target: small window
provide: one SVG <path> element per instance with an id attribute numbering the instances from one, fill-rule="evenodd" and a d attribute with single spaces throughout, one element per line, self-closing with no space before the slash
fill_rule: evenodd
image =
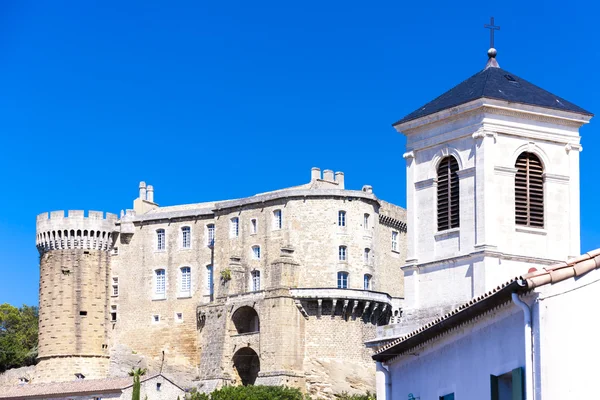
<path id="1" fill-rule="evenodd" d="M 343 227 L 347 226 L 346 225 L 346 212 L 344 211 L 339 211 L 338 214 L 338 226 Z"/>
<path id="2" fill-rule="evenodd" d="M 364 262 L 365 264 L 369 264 L 370 262 L 370 250 L 369 248 L 365 248 L 364 251 Z"/>
<path id="3" fill-rule="evenodd" d="M 182 236 L 182 248 L 187 249 L 191 248 L 191 228 L 186 226 L 181 228 Z"/>
<path id="4" fill-rule="evenodd" d="M 155 313 L 152 317 L 152 322 L 155 323 L 159 323 L 160 321 L 160 315 L 156 314 Z"/>
<path id="5" fill-rule="evenodd" d="M 186 266 L 181 268 L 180 271 L 181 276 L 180 281 L 180 292 L 187 294 L 189 294 L 191 290 L 191 268 Z"/>
<path id="6" fill-rule="evenodd" d="M 111 322 L 116 322 L 117 320 L 117 305 L 111 305 L 111 314 L 110 312 L 111 318 Z"/>
<path id="7" fill-rule="evenodd" d="M 252 274 L 252 290 L 255 291 L 259 291 L 260 289 L 260 271 L 254 270 L 256 271 L 252 271 L 251 276 Z"/>
<path id="8" fill-rule="evenodd" d="M 253 246 L 252 249 L 252 258 L 256 260 L 258 260 L 262 257 L 261 256 L 260 246 Z"/>
<path id="9" fill-rule="evenodd" d="M 391 247 L 392 251 L 398 251 L 398 232 L 396 231 L 392 231 L 391 240 Z"/>
<path id="10" fill-rule="evenodd" d="M 116 256 L 119 254 L 119 250 L 118 247 L 113 247 L 113 249 L 111 251 L 111 255 Z M 60 235 L 60 230 L 59 233 Z"/>
<path id="11" fill-rule="evenodd" d="M 183 322 L 183 313 L 181 312 L 176 312 L 175 315 L 175 321 L 179 323 Z"/>
<path id="12" fill-rule="evenodd" d="M 371 282 L 372 276 L 369 274 L 365 274 L 364 277 L 364 290 L 371 290 Z"/>
<path id="13" fill-rule="evenodd" d="M 77 380 L 81 380 L 85 379 L 85 376 L 83 374 L 79 373 L 75 373 L 76 378 Z"/>
<path id="14" fill-rule="evenodd" d="M 257 232 L 257 220 L 255 219 L 251 219 L 250 224 L 250 229 L 252 234 L 256 234 Z"/>
<path id="15" fill-rule="evenodd" d="M 454 393 L 452 393 L 442 396 L 439 397 L 439 400 L 455 400 Z"/>
<path id="16" fill-rule="evenodd" d="M 161 389 L 162 384 L 158 382 L 156 384 L 156 390 L 158 391 L 162 390 Z"/>
<path id="17" fill-rule="evenodd" d="M 347 247 L 345 246 L 339 246 L 338 255 L 339 261 L 347 261 Z"/>
<path id="18" fill-rule="evenodd" d="M 369 229 L 369 223 L 370 215 L 367 213 L 365 213 L 364 216 L 363 227 L 365 230 Z"/>
<path id="19" fill-rule="evenodd" d="M 118 277 L 112 277 L 112 295 L 113 297 L 117 297 L 119 294 L 119 287 L 118 282 L 119 284 Z"/>
<path id="20" fill-rule="evenodd" d="M 523 368 L 520 367 L 499 376 L 490 375 L 491 398 L 494 400 L 511 400 L 518 399 L 520 400 L 524 399 L 525 379 L 523 372 Z"/>
<path id="21" fill-rule="evenodd" d="M 235 217 L 231 219 L 230 224 L 230 237 L 235 238 L 239 236 L 239 218 L 237 217 Z"/>
<path id="22" fill-rule="evenodd" d="M 209 296 L 213 294 L 213 266 L 211 265 L 209 265 L 206 267 L 207 271 L 207 288 L 209 292 Z"/>
<path id="23" fill-rule="evenodd" d="M 155 271 L 155 294 L 160 295 L 164 295 L 166 291 L 166 277 L 165 270 L 163 269 L 159 269 Z"/>
<path id="24" fill-rule="evenodd" d="M 165 230 L 163 229 L 159 229 L 156 231 L 157 237 L 157 250 L 162 251 L 163 249 L 164 251 L 166 247 L 165 236 Z"/>
<path id="25" fill-rule="evenodd" d="M 79 314 L 81 316 L 87 316 L 87 311 L 80 311 Z"/>
<path id="26" fill-rule="evenodd" d="M 345 289 L 348 288 L 348 273 L 346 272 L 338 272 L 337 277 L 337 287 L 341 289 Z"/>
<path id="27" fill-rule="evenodd" d="M 211 247 L 212 246 L 214 245 L 215 237 L 215 225 L 213 224 L 208 224 L 207 227 L 207 246 Z"/>
<path id="28" fill-rule="evenodd" d="M 277 210 L 273 211 L 273 229 L 278 230 L 278 229 L 282 229 L 282 211 L 280 210 Z"/>

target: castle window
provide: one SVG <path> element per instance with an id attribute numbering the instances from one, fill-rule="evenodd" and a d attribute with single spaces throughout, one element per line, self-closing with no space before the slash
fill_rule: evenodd
<path id="1" fill-rule="evenodd" d="M 282 211 L 280 210 L 274 210 L 273 213 L 273 229 L 278 230 L 278 229 L 282 229 Z"/>
<path id="2" fill-rule="evenodd" d="M 119 295 L 119 288 L 118 281 L 119 283 L 118 277 L 112 277 L 112 296 L 115 297 Z"/>
<path id="3" fill-rule="evenodd" d="M 365 248 L 364 251 L 364 262 L 365 264 L 369 264 L 370 262 L 370 250 L 369 248 Z"/>
<path id="4" fill-rule="evenodd" d="M 339 261 L 347 261 L 347 247 L 345 246 L 339 246 L 338 253 L 338 257 Z"/>
<path id="5" fill-rule="evenodd" d="M 206 267 L 207 271 L 207 288 L 209 292 L 209 296 L 213 294 L 213 266 L 211 265 L 209 265 Z"/>
<path id="6" fill-rule="evenodd" d="M 517 172 L 515 178 L 515 221 L 517 225 L 522 225 L 540 228 L 544 228 L 544 207 L 543 166 L 539 158 L 534 153 L 524 152 L 518 158 L 515 165 Z"/>
<path id="7" fill-rule="evenodd" d="M 235 238 L 239 236 L 239 218 L 237 217 L 235 217 L 231 219 L 230 224 L 230 237 Z"/>
<path id="8" fill-rule="evenodd" d="M 365 213 L 364 216 L 363 228 L 366 230 L 369 229 L 369 223 L 370 215 L 367 213 Z"/>
<path id="9" fill-rule="evenodd" d="M 182 323 L 183 321 L 183 313 L 179 312 L 176 312 L 175 315 L 175 322 Z"/>
<path id="10" fill-rule="evenodd" d="M 208 224 L 207 227 L 207 246 L 211 247 L 212 246 L 214 245 L 215 237 L 215 225 L 213 224 Z"/>
<path id="11" fill-rule="evenodd" d="M 343 289 L 349 288 L 348 287 L 348 275 L 350 275 L 346 272 L 338 272 L 337 277 L 337 287 Z"/>
<path id="12" fill-rule="evenodd" d="M 261 256 L 260 246 L 253 246 L 252 249 L 252 258 L 256 260 L 259 260 Z"/>
<path id="13" fill-rule="evenodd" d="M 372 276 L 369 274 L 365 274 L 364 277 L 363 281 L 364 283 L 364 290 L 371 290 L 371 282 Z"/>
<path id="14" fill-rule="evenodd" d="M 81 380 L 85 379 L 85 376 L 83 374 L 79 373 L 75 373 L 76 378 L 77 380 Z"/>
<path id="15" fill-rule="evenodd" d="M 155 324 L 160 322 L 160 315 L 156 314 L 155 313 L 152 317 L 152 323 L 154 323 Z"/>
<path id="16" fill-rule="evenodd" d="M 398 232 L 396 231 L 392 231 L 391 238 L 391 247 L 392 251 L 398 251 Z"/>
<path id="17" fill-rule="evenodd" d="M 180 294 L 189 296 L 191 291 L 191 268 L 186 266 L 187 267 L 182 267 L 180 270 Z"/>
<path id="18" fill-rule="evenodd" d="M 250 222 L 251 232 L 252 234 L 256 234 L 257 232 L 257 221 L 256 219 L 252 219 Z"/>
<path id="19" fill-rule="evenodd" d="M 111 318 L 111 322 L 116 322 L 117 320 L 117 305 L 111 305 L 111 312 L 110 314 Z"/>
<path id="20" fill-rule="evenodd" d="M 341 211 L 338 211 L 338 226 L 343 227 L 347 226 L 346 225 L 346 213 L 347 212 L 339 210 Z"/>
<path id="21" fill-rule="evenodd" d="M 449 156 L 441 160 L 437 170 L 437 209 L 438 231 L 459 227 L 459 187 L 458 170 L 459 168 L 457 160 L 453 157 Z"/>
<path id="22" fill-rule="evenodd" d="M 155 298 L 164 298 L 166 293 L 166 274 L 164 269 L 157 269 L 159 270 L 155 270 L 155 291 L 154 289 L 155 294 Z"/>
<path id="23" fill-rule="evenodd" d="M 164 251 L 166 247 L 165 236 L 165 230 L 163 229 L 159 229 L 156 231 L 157 237 L 157 250 L 162 251 L 163 249 Z"/>
<path id="24" fill-rule="evenodd" d="M 252 290 L 255 291 L 259 291 L 260 289 L 260 271 L 254 270 L 256 271 L 252 271 L 251 276 L 252 274 Z"/>
<path id="25" fill-rule="evenodd" d="M 191 248 L 191 228 L 187 226 L 181 228 L 182 238 L 182 248 L 187 249 Z"/>

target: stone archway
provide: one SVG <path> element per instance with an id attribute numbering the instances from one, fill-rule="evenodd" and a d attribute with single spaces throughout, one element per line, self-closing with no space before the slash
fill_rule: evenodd
<path id="1" fill-rule="evenodd" d="M 249 385 L 254 385 L 260 369 L 260 361 L 256 352 L 251 347 L 243 347 L 234 354 L 233 359 L 234 368 L 240 378 L 242 385 L 246 386 Z"/>

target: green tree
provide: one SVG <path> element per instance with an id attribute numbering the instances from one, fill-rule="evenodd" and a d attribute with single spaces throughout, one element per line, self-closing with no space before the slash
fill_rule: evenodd
<path id="1" fill-rule="evenodd" d="M 20 309 L 6 303 L 0 306 L 0 373 L 10 368 L 15 368 L 23 366 L 35 364 L 37 355 L 38 327 L 38 308 L 34 306 L 29 306 L 23 305 Z"/>
<path id="2" fill-rule="evenodd" d="M 281 386 L 262 386 L 228 386 L 211 393 L 210 399 L 213 400 L 305 400 L 309 398 L 302 394 L 298 389 Z"/>
<path id="3" fill-rule="evenodd" d="M 137 369 L 133 369 L 129 372 L 129 376 L 133 376 L 133 383 L 132 400 L 140 400 L 140 392 L 141 388 L 140 377 L 144 375 L 148 369 L 144 369 L 138 368 Z"/>

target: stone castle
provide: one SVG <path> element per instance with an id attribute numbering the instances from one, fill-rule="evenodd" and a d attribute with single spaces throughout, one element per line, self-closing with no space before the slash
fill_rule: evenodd
<path id="1" fill-rule="evenodd" d="M 285 384 L 324 398 L 341 391 L 362 392 L 374 389 L 374 365 L 363 343 L 374 338 L 376 328 L 398 318 L 403 295 L 402 266 L 406 257 L 406 210 L 377 198 L 368 184 L 360 190 L 345 190 L 343 173 L 312 168 L 310 183 L 236 200 L 161 207 L 154 200 L 154 188 L 142 182 L 132 209 L 117 215 L 99 212 L 61 211 L 40 214 L 37 218 L 37 246 L 40 253 L 40 301 L 39 360 L 35 373 L 36 382 L 65 381 L 83 377 L 91 379 L 125 375 L 132 367 L 143 366 L 173 374 L 183 385 L 207 392 L 224 385 L 249 384 Z"/>

